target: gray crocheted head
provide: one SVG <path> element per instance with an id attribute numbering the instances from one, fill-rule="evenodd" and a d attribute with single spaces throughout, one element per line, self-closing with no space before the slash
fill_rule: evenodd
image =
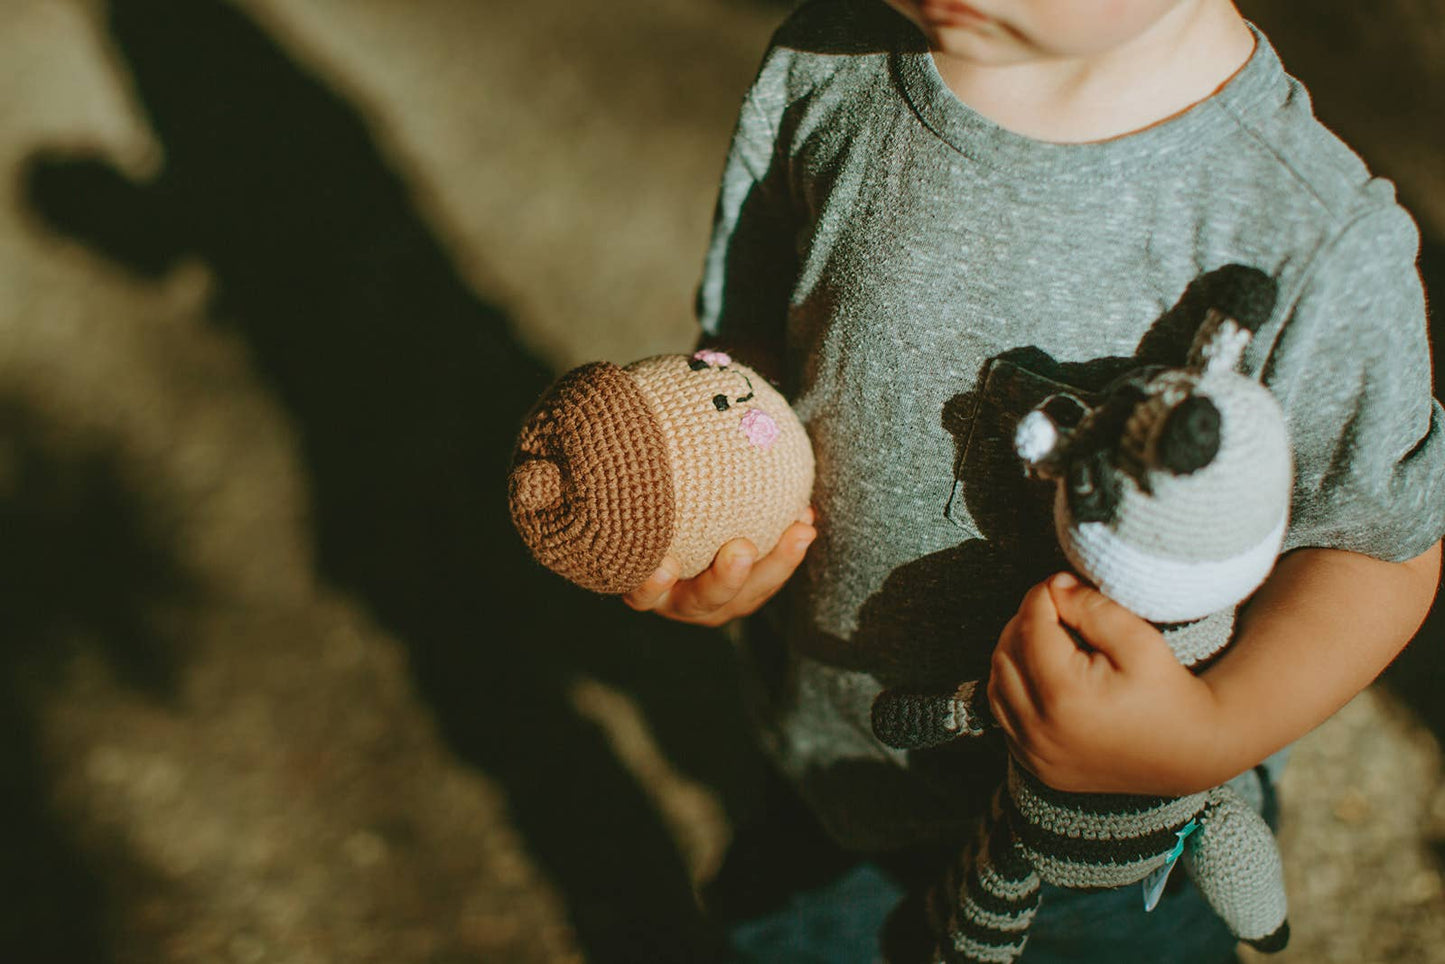
<path id="1" fill-rule="evenodd" d="M 813 477 L 813 456 L 806 433 L 784 398 L 757 373 L 715 350 L 693 354 L 654 356 L 621 368 L 599 361 L 566 373 L 537 403 L 520 432 L 509 482 L 510 511 L 517 530 L 539 563 L 585 588 L 604 593 L 626 593 L 644 582 L 668 554 L 678 559 L 682 578 L 705 570 L 725 541 L 746 536 L 765 554 L 808 505 Z"/>
<path id="2" fill-rule="evenodd" d="M 1056 480 L 1055 519 L 1058 538 L 1072 566 L 1103 593 L 1144 618 L 1160 624 L 1194 620 L 1238 604 L 1257 588 L 1275 564 L 1287 522 L 1293 473 L 1283 413 L 1269 390 L 1235 369 L 1260 317 L 1237 318 L 1213 309 L 1202 325 L 1184 367 L 1145 369 L 1117 380 L 1092 407 L 1071 395 L 1053 395 L 1019 422 L 1015 448 L 1032 474 Z"/>

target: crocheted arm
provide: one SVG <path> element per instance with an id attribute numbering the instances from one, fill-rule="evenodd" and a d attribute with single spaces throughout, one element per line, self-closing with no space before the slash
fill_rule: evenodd
<path id="1" fill-rule="evenodd" d="M 1198 832 L 1189 838 L 1184 853 L 1184 865 L 1194 883 L 1233 933 L 1260 951 L 1272 952 L 1282 949 L 1288 941 L 1289 933 L 1281 857 L 1274 838 L 1263 818 L 1233 788 L 1223 786 L 1210 790 Z"/>
<path id="2" fill-rule="evenodd" d="M 962 737 L 979 736 L 996 725 L 988 706 L 985 682 L 969 680 L 948 694 L 902 692 L 897 690 L 885 690 L 876 698 L 872 707 L 872 724 L 875 735 L 886 745 L 900 749 L 917 749 L 941 745 Z"/>

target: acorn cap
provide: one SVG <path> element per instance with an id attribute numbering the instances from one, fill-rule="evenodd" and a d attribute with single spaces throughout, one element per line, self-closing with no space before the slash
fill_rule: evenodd
<path id="1" fill-rule="evenodd" d="M 601 362 L 581 366 L 561 378 L 534 407 L 520 432 L 509 481 L 509 502 L 514 525 L 538 562 L 572 582 L 595 592 L 617 594 L 634 590 L 658 568 L 674 536 L 675 518 L 672 474 L 662 429 L 633 377 L 615 365 Z"/>

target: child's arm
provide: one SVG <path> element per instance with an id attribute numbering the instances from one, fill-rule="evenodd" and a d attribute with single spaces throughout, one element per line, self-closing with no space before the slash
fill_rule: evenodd
<path id="1" fill-rule="evenodd" d="M 635 610 L 650 611 L 676 621 L 707 626 L 719 626 L 755 611 L 780 590 L 799 565 L 815 536 L 812 509 L 807 509 L 805 516 L 785 531 L 776 547 L 760 560 L 752 543 L 746 539 L 732 540 L 720 549 L 711 567 L 691 579 L 679 581 L 677 560 L 667 557 L 657 572 L 642 586 L 622 598 Z"/>
<path id="2" fill-rule="evenodd" d="M 989 691 L 990 703 L 1021 762 L 1051 786 L 1067 790 L 1175 795 L 1198 791 L 1228 780 L 1310 731 L 1371 682 L 1405 646 L 1427 614 L 1440 574 L 1440 544 L 1411 560 L 1395 564 L 1340 550 L 1302 549 L 1285 556 L 1242 613 L 1236 641 L 1217 662 L 1197 678 L 1176 661 L 1156 629 L 1070 576 L 1057 576 L 1031 590 L 995 650 Z M 1070 627 L 1095 649 L 1085 653 L 1063 627 Z"/>
<path id="3" fill-rule="evenodd" d="M 779 115 L 789 100 L 789 48 L 773 45 L 743 105 L 721 179 L 713 229 L 697 300 L 699 321 L 704 335 L 699 347 L 717 347 L 742 360 L 775 384 L 782 384 L 784 330 L 789 294 L 796 280 L 795 217 L 783 153 L 775 143 Z M 816 534 L 810 512 L 783 534 L 777 546 L 760 560 L 752 543 L 739 539 L 722 546 L 710 568 L 690 580 L 677 580 L 677 561 L 670 559 L 642 586 L 623 598 L 630 607 L 684 622 L 716 627 L 753 612 L 780 590 L 798 566 Z"/>

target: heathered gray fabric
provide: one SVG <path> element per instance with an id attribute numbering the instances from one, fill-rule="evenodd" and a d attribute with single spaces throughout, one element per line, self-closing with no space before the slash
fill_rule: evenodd
<path id="1" fill-rule="evenodd" d="M 882 685 L 947 688 L 982 674 L 994 642 L 1025 588 L 1060 564 L 1049 519 L 1049 486 L 1023 481 L 1011 443 L 1015 420 L 1053 390 L 1094 391 L 1136 360 L 1179 364 L 1205 311 L 1216 270 L 1230 264 L 1260 268 L 1279 282 L 1277 309 L 1248 349 L 1243 365 L 1276 392 L 1289 421 L 1298 475 L 1286 548 L 1332 545 L 1398 561 L 1425 550 L 1445 532 L 1445 425 L 1430 392 L 1423 298 L 1414 265 L 1417 234 L 1386 181 L 1372 179 L 1360 160 L 1313 119 L 1306 93 L 1284 70 L 1262 36 L 1248 65 L 1216 96 L 1167 122 L 1123 138 L 1086 145 L 1045 144 L 1005 131 L 967 108 L 944 86 L 916 31 L 877 0 L 825 0 L 804 5 L 778 33 L 744 105 L 726 168 L 698 306 L 704 331 L 762 365 L 771 353 L 816 447 L 819 536 L 782 600 L 744 646 L 758 725 L 767 745 L 842 842 L 865 849 L 958 839 L 969 818 L 970 793 L 986 793 L 1004 772 L 994 741 L 906 753 L 885 749 L 869 732 L 869 706 Z"/>

